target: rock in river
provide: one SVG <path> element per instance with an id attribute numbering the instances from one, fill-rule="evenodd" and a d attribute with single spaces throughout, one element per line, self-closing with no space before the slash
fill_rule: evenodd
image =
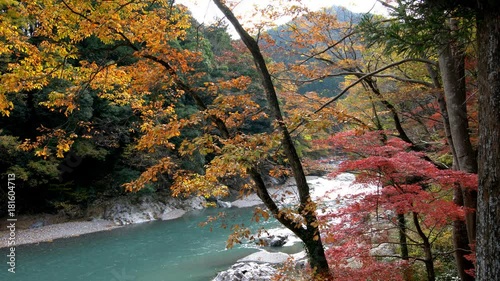
<path id="1" fill-rule="evenodd" d="M 222 208 L 231 208 L 232 206 L 233 205 L 229 202 L 224 201 L 217 199 L 216 202 L 217 207 Z"/>
<path id="2" fill-rule="evenodd" d="M 252 262 L 246 263 L 238 263 L 234 264 L 231 268 L 225 271 L 219 273 L 212 281 L 268 281 L 273 277 L 276 272 L 276 270 L 268 264 L 260 264 Z"/>
<path id="3" fill-rule="evenodd" d="M 243 262 L 251 263 L 270 264 L 281 264 L 287 261 L 290 257 L 290 255 L 284 253 L 278 252 L 270 252 L 263 250 L 258 252 L 257 252 L 238 260 L 238 263 Z"/>
<path id="4" fill-rule="evenodd" d="M 271 247 L 281 247 L 287 243 L 288 237 L 287 235 L 270 235 L 266 237 L 261 237 L 257 239 L 256 240 L 257 244 L 264 246 Z"/>

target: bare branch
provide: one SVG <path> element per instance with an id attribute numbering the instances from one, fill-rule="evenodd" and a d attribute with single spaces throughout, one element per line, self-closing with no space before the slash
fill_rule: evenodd
<path id="1" fill-rule="evenodd" d="M 342 97 L 349 90 L 366 79 L 386 70 L 393 67 L 409 62 L 419 62 L 428 64 L 432 65 L 436 65 L 436 63 L 430 60 L 417 58 L 407 58 L 409 59 L 404 59 L 387 65 L 372 72 L 365 74 L 348 86 L 337 95 L 327 102 L 313 113 L 316 114 L 336 101 Z M 294 131 L 305 123 L 301 122 L 294 128 L 290 130 L 291 134 Z"/>
<path id="2" fill-rule="evenodd" d="M 391 78 L 399 81 L 411 83 L 415 84 L 419 84 L 430 88 L 433 88 L 434 86 L 432 83 L 426 82 L 425 81 L 408 78 L 405 78 L 390 74 L 382 74 L 378 75 L 373 75 L 373 77 L 386 78 Z"/>
<path id="3" fill-rule="evenodd" d="M 316 53 L 309 55 L 307 59 L 298 64 L 300 65 L 305 63 L 311 59 L 330 50 L 330 49 L 334 48 L 345 40 L 349 38 L 351 36 L 357 33 L 357 31 L 352 31 L 354 32 L 351 32 L 346 35 L 338 40 L 338 41 L 322 50 Z"/>

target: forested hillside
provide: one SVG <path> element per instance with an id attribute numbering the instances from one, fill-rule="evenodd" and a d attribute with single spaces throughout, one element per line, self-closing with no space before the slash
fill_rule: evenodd
<path id="1" fill-rule="evenodd" d="M 255 221 L 273 216 L 303 242 L 310 261 L 306 272 L 284 267 L 275 280 L 457 280 L 493 280 L 500 275 L 498 214 L 500 151 L 499 65 L 500 5 L 491 1 L 459 1 L 458 6 L 449 1 L 383 1 L 390 16 L 362 15 L 337 7 L 312 12 L 299 1 L 277 1 L 263 8 L 255 7 L 253 22 L 234 14 L 236 1 L 213 0 L 225 18 L 211 24 L 197 22 L 186 7 L 173 1 L 153 1 L 0 0 L 0 181 L 7 182 L 8 174 L 15 174 L 18 213 L 50 213 L 89 206 L 92 202 L 122 195 L 160 193 L 175 197 L 201 196 L 212 199 L 235 194 L 256 193 L 266 207 L 255 209 Z M 354 173 L 358 184 L 377 187 L 376 192 L 352 195 L 347 206 L 333 210 L 312 199 L 306 175 L 332 161 L 341 162 L 331 174 Z M 270 194 L 271 178 L 294 177 L 297 187 L 297 205 Z M 242 225 L 228 239 L 229 246 L 252 236 Z M 0 204 L 7 206 L 8 190 L 2 183 Z M 233 25 L 240 38 L 230 38 L 227 25 Z M 394 254 L 380 254 L 380 247 L 394 248 Z M 292 19 L 284 25 L 274 25 L 281 16 Z M 0 216 L 8 214 L 2 206 Z"/>
<path id="2" fill-rule="evenodd" d="M 312 44 L 317 48 L 329 48 L 324 42 L 319 41 L 307 46 L 298 45 L 294 37 L 294 33 L 290 27 L 295 26 L 303 33 L 307 33 L 311 30 L 303 22 L 304 18 L 300 18 L 278 26 L 266 30 L 266 34 L 270 37 L 271 41 L 269 48 L 273 50 L 268 54 L 275 63 L 293 64 L 302 60 L 308 49 Z M 324 77 L 320 79 L 302 81 L 297 79 L 298 92 L 302 94 L 309 92 L 315 92 L 324 96 L 331 97 L 337 93 L 343 88 L 339 85 L 344 81 L 343 77 Z M 358 24 L 361 21 L 363 14 L 354 13 L 344 7 L 338 6 L 333 6 L 321 12 L 330 15 L 334 15 L 337 21 L 346 25 Z M 346 35 L 344 30 L 331 26 L 328 32 L 330 37 L 336 40 L 339 40 Z M 336 57 L 335 60 L 341 61 L 343 57 Z M 263 42 L 263 49 L 267 47 L 265 42 Z M 307 16 L 305 18 L 307 22 Z"/>
<path id="3" fill-rule="evenodd" d="M 195 150 L 190 156 L 184 156 L 170 148 L 179 147 L 184 140 L 199 137 L 203 132 L 203 125 L 184 126 L 180 128 L 172 128 L 171 147 L 158 147 L 145 153 L 137 149 L 138 141 L 147 129 L 146 118 L 160 118 L 150 125 L 164 125 L 171 114 L 187 119 L 198 112 L 196 102 L 192 97 L 176 93 L 162 73 L 135 73 L 144 81 L 137 81 L 132 75 L 139 63 L 135 48 L 143 42 L 128 42 L 122 39 L 115 42 L 105 42 L 96 36 L 90 35 L 60 48 L 67 48 L 61 56 L 58 42 L 47 43 L 46 35 L 35 33 L 37 23 L 22 19 L 21 15 L 17 15 L 18 26 L 12 26 L 26 38 L 25 44 L 41 50 L 35 55 L 42 59 L 53 60 L 49 70 L 39 69 L 45 73 L 37 73 L 34 65 L 26 66 L 23 73 L 16 73 L 13 67 L 17 59 L 7 52 L 3 54 L 3 80 L 21 84 L 23 79 L 33 79 L 33 85 L 18 85 L 20 89 L 5 89 L 5 105 L 1 122 L 2 155 L 0 165 L 5 177 L 7 173 L 15 173 L 20 181 L 18 193 L 24 199 L 18 207 L 21 212 L 51 212 L 74 205 L 85 205 L 100 197 L 111 197 L 126 193 L 123 184 L 133 181 L 150 166 L 165 157 L 171 157 L 178 169 L 187 169 L 202 173 L 203 167 L 212 156 Z M 193 83 L 191 87 L 208 89 L 209 84 L 217 81 L 245 76 L 239 83 L 253 92 L 259 91 L 259 85 L 248 78 L 256 76 L 250 62 L 238 55 L 224 26 L 202 26 L 189 16 L 189 12 L 172 6 L 171 12 L 183 17 L 183 27 L 178 36 L 168 42 L 169 47 L 190 60 L 189 70 Z M 146 191 L 168 190 L 173 182 L 173 173 L 163 175 L 146 186 Z M 256 118 L 242 126 L 242 131 L 257 132 L 269 130 L 270 124 L 265 118 Z M 212 103 L 216 97 L 214 92 L 199 97 L 206 103 Z M 145 89 L 127 89 L 134 78 L 136 85 Z M 167 112 L 162 106 L 171 106 L 174 112 Z M 5 8 L 13 9 L 12 4 L 4 3 Z M 238 95 L 238 89 L 233 90 L 231 95 Z M 144 146 L 153 146 L 143 139 Z M 24 48 L 24 46 L 12 46 L 12 48 Z M 118 85 L 123 82 L 129 85 Z"/>

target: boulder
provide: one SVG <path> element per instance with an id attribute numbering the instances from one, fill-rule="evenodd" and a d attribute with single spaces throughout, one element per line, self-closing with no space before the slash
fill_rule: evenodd
<path id="1" fill-rule="evenodd" d="M 271 280 L 276 273 L 276 269 L 268 264 L 260 264 L 252 262 L 246 263 L 238 263 L 234 264 L 231 268 L 225 271 L 220 272 L 212 281 L 267 281 Z"/>
<path id="2" fill-rule="evenodd" d="M 196 210 L 204 208 L 206 202 L 203 197 L 194 197 L 186 199 L 182 199 L 167 197 L 163 197 L 156 195 L 146 195 L 141 197 L 133 196 L 124 196 L 105 201 L 96 202 L 87 210 L 88 217 L 92 218 L 110 220 L 119 225 L 125 225 L 146 222 L 160 219 L 167 220 L 178 218 L 188 211 Z"/>
<path id="3" fill-rule="evenodd" d="M 307 253 L 305 250 L 298 253 L 294 254 L 291 255 L 295 265 L 295 268 L 299 270 L 303 270 L 306 269 L 308 262 L 308 258 Z"/>
<path id="4" fill-rule="evenodd" d="M 253 235 L 255 243 L 256 243 L 262 246 L 269 247 L 293 246 L 298 243 L 302 242 L 291 230 L 283 228 L 274 228 L 270 229 L 266 229 L 265 231 L 260 231 Z"/>
<path id="5" fill-rule="evenodd" d="M 205 208 L 206 204 L 206 199 L 203 197 L 200 196 L 196 197 L 191 197 L 187 199 L 178 199 L 170 198 L 169 202 L 173 201 L 177 201 L 177 205 L 179 205 L 181 209 L 188 211 L 195 210 L 200 210 Z"/>
<path id="6" fill-rule="evenodd" d="M 255 194 L 253 193 L 236 200 L 231 203 L 233 207 L 240 208 L 252 207 L 255 206 L 261 205 L 263 204 L 262 200 Z"/>
<path id="7" fill-rule="evenodd" d="M 257 252 L 238 260 L 237 263 L 245 262 L 249 263 L 250 262 L 256 263 L 275 264 L 281 264 L 287 261 L 290 257 L 290 255 L 284 253 L 278 252 L 270 252 L 263 250 L 258 252 Z"/>
<path id="8" fill-rule="evenodd" d="M 170 220 L 182 217 L 186 212 L 185 210 L 179 209 L 167 209 L 160 215 L 159 219 L 164 220 Z"/>
<path id="9" fill-rule="evenodd" d="M 281 247 L 287 243 L 288 237 L 287 235 L 268 235 L 270 236 L 258 238 L 256 241 L 259 245 L 271 247 Z"/>
<path id="10" fill-rule="evenodd" d="M 220 208 L 231 208 L 232 206 L 233 205 L 229 202 L 224 201 L 217 199 L 216 202 L 217 207 Z"/>
<path id="11" fill-rule="evenodd" d="M 42 220 L 38 220 L 40 221 L 37 221 L 29 226 L 29 229 L 33 229 L 40 228 L 46 225 L 46 223 Z"/>
<path id="12" fill-rule="evenodd" d="M 78 205 L 74 204 L 69 204 L 63 203 L 65 204 L 60 204 L 60 208 L 61 208 L 58 212 L 58 214 L 66 217 L 71 220 L 80 219 L 84 217 L 84 211 L 82 207 Z"/>
<path id="13" fill-rule="evenodd" d="M 370 251 L 370 255 L 377 256 L 391 256 L 396 254 L 396 249 L 394 244 L 383 243 L 372 249 Z"/>
<path id="14" fill-rule="evenodd" d="M 282 247 L 285 243 L 286 245 L 287 239 L 288 241 L 288 236 L 274 236 L 269 243 L 269 246 L 272 247 Z"/>

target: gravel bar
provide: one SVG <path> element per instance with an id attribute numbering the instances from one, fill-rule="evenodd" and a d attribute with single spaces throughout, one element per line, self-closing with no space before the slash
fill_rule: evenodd
<path id="1" fill-rule="evenodd" d="M 93 221 L 89 221 L 69 222 L 44 226 L 37 228 L 16 230 L 15 234 L 16 234 L 15 238 L 16 246 L 24 244 L 30 244 L 44 242 L 51 242 L 55 239 L 79 236 L 80 235 L 114 229 L 120 227 L 114 224 L 113 222 L 105 220 L 97 220 Z M 9 231 L 0 231 L 0 248 L 8 247 Z"/>

